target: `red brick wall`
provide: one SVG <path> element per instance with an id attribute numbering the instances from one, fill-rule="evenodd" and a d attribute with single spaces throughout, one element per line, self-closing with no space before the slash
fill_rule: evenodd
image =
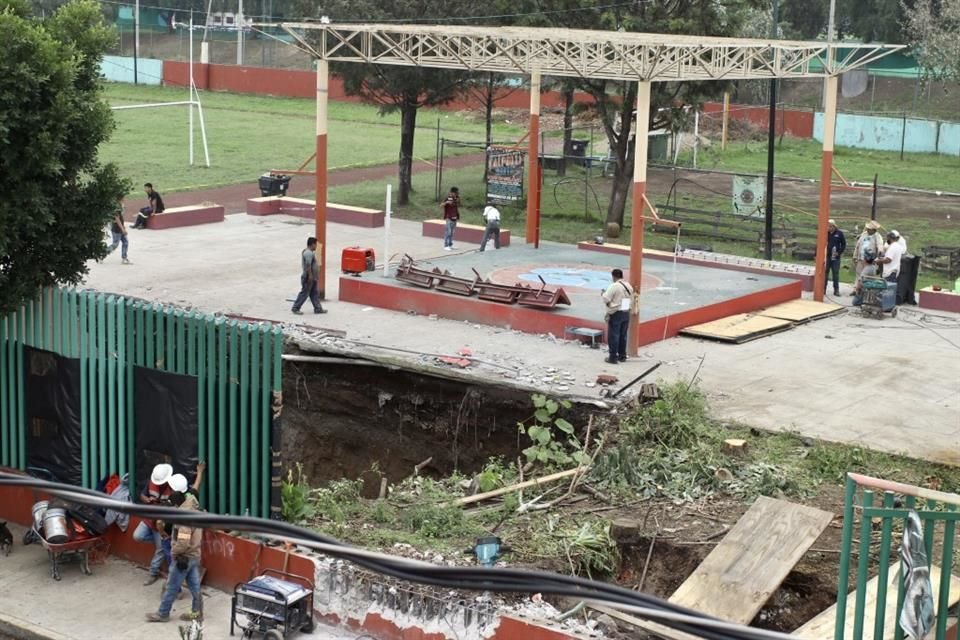
<path id="1" fill-rule="evenodd" d="M 778 136 L 785 130 L 788 135 L 803 138 L 813 138 L 814 112 L 810 111 L 787 109 L 777 109 L 775 128 Z M 769 109 L 765 107 L 730 104 L 730 120 L 746 120 L 766 130 L 769 120 Z M 704 114 L 718 118 L 722 116 L 723 104 L 716 102 L 708 102 L 703 105 Z"/>
<path id="2" fill-rule="evenodd" d="M 316 96 L 316 76 L 314 72 L 260 67 L 212 64 L 206 65 L 194 65 L 194 79 L 199 89 L 289 97 L 312 98 Z M 165 85 L 185 86 L 189 76 L 188 63 L 175 61 L 165 61 L 163 67 L 163 81 Z M 528 91 L 520 89 L 511 92 L 504 90 L 496 108 L 509 108 L 528 109 L 530 99 Z M 359 98 L 346 95 L 341 79 L 335 76 L 330 79 L 329 98 L 334 101 L 359 102 Z M 541 106 L 546 109 L 563 109 L 563 96 L 558 92 L 546 92 L 541 97 Z M 445 110 L 460 110 L 479 106 L 463 100 L 457 100 L 441 107 Z M 592 102 L 592 97 L 587 94 L 578 93 L 575 97 L 577 102 Z"/>

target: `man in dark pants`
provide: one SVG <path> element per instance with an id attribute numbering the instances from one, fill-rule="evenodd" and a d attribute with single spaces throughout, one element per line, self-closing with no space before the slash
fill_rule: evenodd
<path id="1" fill-rule="evenodd" d="M 615 364 L 626 361 L 627 357 L 626 353 L 633 291 L 629 284 L 623 280 L 623 274 L 621 269 L 613 269 L 612 274 L 613 283 L 601 294 L 606 307 L 607 337 L 609 353 L 606 363 Z"/>
<path id="2" fill-rule="evenodd" d="M 327 312 L 322 308 L 319 298 L 319 262 L 316 254 L 317 240 L 314 236 L 307 239 L 307 247 L 301 253 L 301 289 L 292 307 L 292 313 L 302 315 L 300 309 L 309 297 L 316 314 L 323 314 Z"/>
<path id="3" fill-rule="evenodd" d="M 146 228 L 147 221 L 150 216 L 162 213 L 166 209 L 163 200 L 160 194 L 154 190 L 152 183 L 144 183 L 144 190 L 148 198 L 148 206 L 144 207 L 140 209 L 136 220 L 132 228 L 139 229 Z"/>
<path id="4" fill-rule="evenodd" d="M 827 249 L 827 269 L 824 287 L 826 292 L 828 283 L 832 272 L 833 288 L 833 294 L 836 296 L 840 295 L 839 288 L 839 275 L 842 255 L 845 251 L 846 245 L 845 237 L 843 233 L 837 226 L 834 220 L 828 220 Z"/>

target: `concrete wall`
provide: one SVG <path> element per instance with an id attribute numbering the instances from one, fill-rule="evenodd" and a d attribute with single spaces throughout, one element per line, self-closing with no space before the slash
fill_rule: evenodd
<path id="1" fill-rule="evenodd" d="M 941 153 L 949 155 L 960 155 L 960 123 L 952 123 L 929 120 L 847 114 L 838 114 L 836 130 L 836 146 L 899 152 L 902 148 L 904 152 L 925 153 Z M 818 112 L 814 119 L 814 138 L 822 141 L 824 115 Z"/>
<path id="2" fill-rule="evenodd" d="M 777 136 L 784 132 L 789 135 L 801 138 L 811 138 L 813 134 L 814 116 L 813 111 L 793 109 L 778 109 L 776 113 L 775 128 Z M 729 115 L 731 120 L 747 121 L 766 130 L 769 122 L 769 109 L 765 107 L 731 104 Z M 722 118 L 723 104 L 718 102 L 705 102 L 702 108 L 704 114 L 718 118 Z"/>
<path id="3" fill-rule="evenodd" d="M 134 83 L 133 62 L 133 57 L 111 56 L 104 56 L 101 66 L 101 73 L 109 82 Z M 137 65 L 137 80 L 139 84 L 152 85 L 161 85 L 164 71 L 164 61 L 155 59 L 143 58 L 138 58 Z"/>

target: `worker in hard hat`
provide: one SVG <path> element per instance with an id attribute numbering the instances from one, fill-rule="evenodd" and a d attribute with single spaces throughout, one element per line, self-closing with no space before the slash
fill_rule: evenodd
<path id="1" fill-rule="evenodd" d="M 159 580 L 161 568 L 165 555 L 162 543 L 161 531 L 154 520 L 144 520 L 138 524 L 133 534 L 133 539 L 138 542 L 153 543 L 155 550 L 149 568 L 149 574 L 143 586 L 151 585 Z M 172 490 L 168 483 L 173 473 L 173 468 L 170 464 L 162 463 L 156 465 L 153 469 L 149 479 L 140 495 L 140 502 L 146 504 L 157 505 L 169 500 Z"/>

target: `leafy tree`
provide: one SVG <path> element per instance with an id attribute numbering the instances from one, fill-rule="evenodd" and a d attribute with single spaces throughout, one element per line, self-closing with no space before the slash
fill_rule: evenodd
<path id="1" fill-rule="evenodd" d="M 943 80 L 960 80 L 960 0 L 918 0 L 914 6 L 904 5 L 905 20 L 904 27 L 908 40 L 914 48 L 914 54 L 928 78 Z"/>
<path id="2" fill-rule="evenodd" d="M 97 155 L 98 146 L 108 138 L 113 126 L 111 111 L 101 96 L 98 67 L 103 54 L 114 42 L 114 31 L 104 23 L 101 7 L 92 0 L 72 0 L 44 21 L 31 16 L 31 6 L 22 0 L 0 0 L 0 201 L 0 313 L 7 312 L 36 297 L 41 287 L 78 282 L 86 272 L 86 261 L 104 257 L 103 229 L 114 213 L 117 202 L 129 189 L 113 165 L 100 165 Z"/>
<path id="3" fill-rule="evenodd" d="M 412 165 L 417 113 L 420 108 L 438 106 L 448 103 L 457 97 L 469 76 L 464 72 L 415 67 L 382 66 L 353 63 L 334 64 L 331 70 L 343 79 L 345 89 L 348 94 L 361 97 L 365 102 L 379 105 L 382 113 L 399 111 L 401 118 L 401 139 L 398 172 L 398 204 L 407 204 L 412 190 Z M 337 22 L 377 22 L 416 21 L 435 17 L 467 15 L 474 6 L 463 0 L 393 0 L 387 3 L 374 0 L 322 0 L 318 3 L 313 0 L 297 0 L 294 5 L 298 15 L 319 17 L 326 16 Z"/>
<path id="4" fill-rule="evenodd" d="M 492 72 L 483 72 L 471 75 L 462 86 L 462 90 L 464 97 L 476 103 L 483 109 L 485 118 L 485 146 L 489 147 L 493 142 L 492 133 L 493 113 L 496 103 L 506 98 L 517 90 L 518 86 L 510 81 L 508 76 Z M 485 154 L 484 173 L 484 184 L 486 184 L 489 170 L 489 156 Z"/>

